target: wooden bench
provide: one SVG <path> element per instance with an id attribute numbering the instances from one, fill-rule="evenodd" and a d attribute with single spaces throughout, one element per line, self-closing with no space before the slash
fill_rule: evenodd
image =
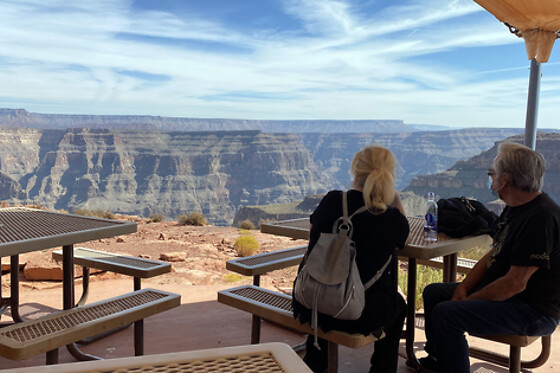
<path id="1" fill-rule="evenodd" d="M 153 289 L 145 289 L 84 306 L 57 312 L 36 319 L 14 324 L 0 329 L 0 355 L 9 359 L 16 360 L 25 359 L 41 353 L 47 353 L 46 364 L 56 364 L 58 360 L 58 348 L 68 345 L 87 337 L 95 335 L 102 331 L 116 328 L 137 321 L 180 305 L 180 295 Z M 135 329 L 135 348 L 138 337 Z"/>
<path id="2" fill-rule="evenodd" d="M 288 295 L 251 285 L 245 285 L 239 287 L 223 290 L 218 292 L 218 301 L 222 303 L 247 312 L 286 328 L 299 332 L 312 335 L 313 331 L 308 324 L 302 324 L 293 317 L 292 302 L 292 297 Z M 318 336 L 328 341 L 328 372 L 331 373 L 337 372 L 338 364 L 338 345 L 341 345 L 352 348 L 359 348 L 374 342 L 379 339 L 372 335 L 366 336 L 359 334 L 352 334 L 339 331 L 330 331 L 325 333 L 319 327 Z"/>

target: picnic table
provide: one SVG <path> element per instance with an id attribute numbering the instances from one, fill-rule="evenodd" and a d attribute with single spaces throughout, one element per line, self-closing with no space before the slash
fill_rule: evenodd
<path id="1" fill-rule="evenodd" d="M 410 232 L 404 248 L 397 251 L 397 255 L 408 258 L 407 305 L 407 315 L 405 336 L 406 340 L 406 353 L 410 364 L 418 369 L 420 366 L 414 352 L 415 326 L 416 311 L 414 306 L 416 302 L 416 288 L 418 259 L 427 259 L 443 257 L 443 262 L 444 281 L 455 281 L 457 272 L 457 252 L 477 246 L 488 246 L 492 240 L 489 235 L 471 236 L 460 238 L 452 238 L 440 233 L 437 242 L 431 242 L 424 239 L 424 219 L 417 217 L 407 217 L 410 228 Z M 308 239 L 310 226 L 308 217 L 303 219 L 294 219 L 261 224 L 261 232 L 285 236 L 297 239 Z M 397 268 L 392 273 L 398 274 Z M 397 265 L 395 260 L 393 266 Z"/>
<path id="2" fill-rule="evenodd" d="M 0 330 L 0 352 L 3 356 L 14 359 L 23 359 L 43 352 L 47 352 L 47 364 L 55 364 L 58 360 L 57 347 L 66 345 L 74 357 L 83 360 L 98 359 L 82 353 L 73 342 L 95 335 L 100 329 L 118 327 L 135 322 L 135 348 L 138 354 L 143 354 L 143 318 L 180 305 L 180 296 L 152 289 L 147 289 L 75 309 L 74 290 L 74 244 L 136 232 L 137 228 L 136 223 L 82 216 L 23 207 L 0 208 L 0 257 L 10 256 L 11 270 L 11 288 L 10 297 L 2 298 L 0 311 L 9 306 L 15 324 Z M 19 313 L 19 254 L 62 246 L 63 270 L 63 310 L 36 320 L 24 320 Z"/>

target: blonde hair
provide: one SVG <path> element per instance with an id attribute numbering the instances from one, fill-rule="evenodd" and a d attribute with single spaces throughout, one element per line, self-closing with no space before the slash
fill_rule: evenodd
<path id="1" fill-rule="evenodd" d="M 393 201 L 395 193 L 395 183 L 394 179 L 395 159 L 391 151 L 383 147 L 377 146 L 368 146 L 356 153 L 352 161 L 350 170 L 354 177 L 354 187 L 362 189 L 363 198 L 366 205 L 369 208 L 385 211 L 388 205 Z"/>

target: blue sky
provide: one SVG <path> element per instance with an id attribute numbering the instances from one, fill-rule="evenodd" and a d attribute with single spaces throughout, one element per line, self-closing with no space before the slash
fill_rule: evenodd
<path id="1" fill-rule="evenodd" d="M 170 0 L 117 1 L 1 0 L 0 5 L 0 108 L 26 108 L 30 112 L 77 114 L 130 114 L 187 117 L 259 119 L 401 119 L 407 123 L 470 127 L 524 127 L 530 66 L 522 40 L 511 34 L 503 24 L 471 0 Z M 560 48 L 557 44 L 548 63 L 542 65 L 541 98 L 539 116 L 539 127 L 560 128 Z"/>

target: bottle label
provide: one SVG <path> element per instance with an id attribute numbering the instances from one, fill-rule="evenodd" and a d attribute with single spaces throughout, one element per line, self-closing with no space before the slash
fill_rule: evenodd
<path id="1" fill-rule="evenodd" d="M 437 225 L 437 215 L 433 215 L 429 213 L 428 212 L 425 216 L 426 225 L 430 227 L 436 227 Z"/>

